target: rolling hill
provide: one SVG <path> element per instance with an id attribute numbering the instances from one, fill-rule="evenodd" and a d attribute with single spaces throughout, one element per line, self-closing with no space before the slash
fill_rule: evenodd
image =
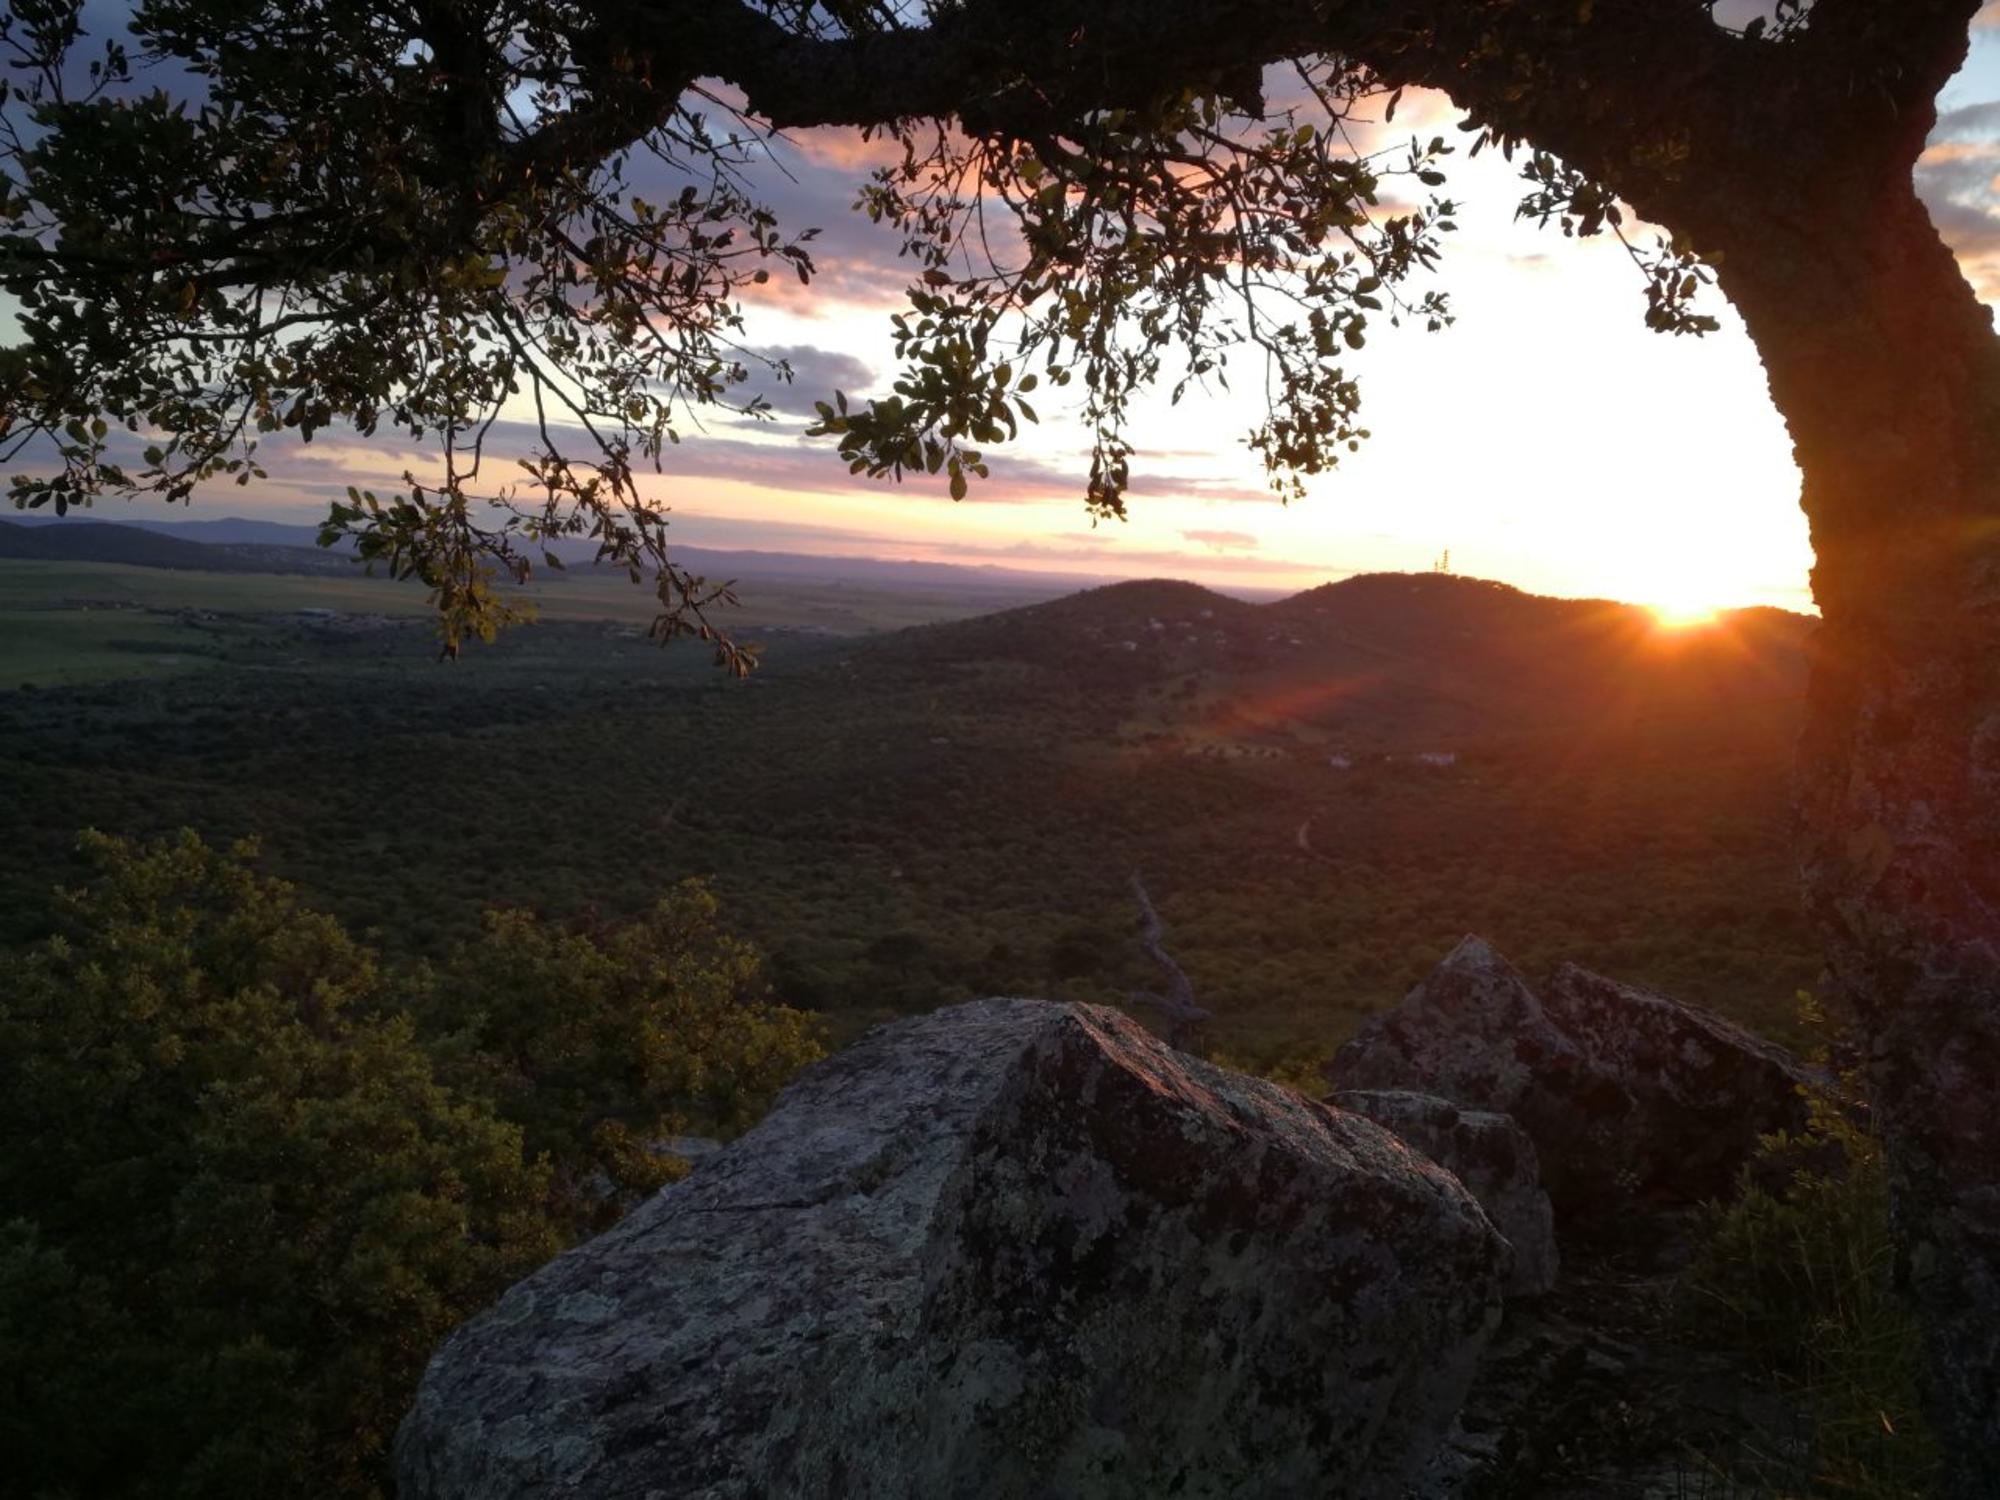
<path id="1" fill-rule="evenodd" d="M 37 525 L 0 521 L 0 559 L 106 563 L 190 571 L 351 576 L 356 570 L 348 558 L 312 547 L 255 542 L 218 543 L 192 540 L 140 527 L 90 521 Z"/>
<path id="2" fill-rule="evenodd" d="M 327 551 L 317 547 L 317 526 L 234 517 L 187 520 L 136 519 L 115 523 L 74 516 L 24 515 L 18 522 L 0 524 L 42 538 L 70 534 L 61 551 L 34 550 L 38 543 L 16 537 L 0 543 L 0 556 L 110 561 L 149 566 L 216 569 L 216 553 L 225 552 L 261 571 L 299 572 L 299 553 L 309 554 L 325 567 L 330 557 L 352 551 L 346 538 Z M 878 557 L 676 546 L 673 553 L 683 565 L 704 577 L 887 588 L 963 589 L 976 598 L 991 598 L 996 606 L 1059 595 L 1099 579 L 1013 568 Z M 588 576 L 597 551 L 595 542 L 556 538 L 549 547 L 581 576 Z M 177 545 L 154 549 L 126 535 L 107 537 L 104 532 L 143 533 Z M 558 582 L 568 575 L 547 571 L 541 581 Z M 198 555 L 184 550 L 190 544 L 208 549 Z"/>
<path id="3" fill-rule="evenodd" d="M 731 920 L 764 948 L 780 993 L 826 1012 L 836 1030 L 978 993 L 1044 994 L 1114 1003 L 1153 981 L 1134 942 L 1129 874 L 1142 871 L 1225 1049 L 1258 1055 L 1335 1044 L 1473 930 L 1532 970 L 1565 959 L 1670 990 L 1780 1033 L 1819 960 L 1798 908 L 1788 837 L 1788 774 L 1812 621 L 1760 610 L 1674 633 L 1628 605 L 1542 599 L 1471 579 L 1380 574 L 1260 606 L 1181 582 L 1123 583 L 992 615 L 866 637 L 781 639 L 747 684 L 585 622 L 539 624 L 441 669 L 421 621 L 335 642 L 283 617 L 218 637 L 204 673 L 0 698 L 0 842 L 12 859 L 0 888 L 11 937 L 27 936 L 80 825 L 145 834 L 191 824 L 218 840 L 259 836 L 275 869 L 390 947 L 433 954 L 476 932 L 484 904 L 629 913 L 684 875 L 712 878 Z"/>
<path id="4" fill-rule="evenodd" d="M 1035 606 L 901 633 L 874 644 L 873 656 L 956 674 L 984 661 L 1074 676 L 1137 713 L 1157 732 L 1174 730 L 1276 747 L 1327 743 L 1338 749 L 1385 750 L 1420 740 L 1476 738 L 1571 726 L 1599 736 L 1737 711 L 1788 710 L 1803 691 L 1812 619 L 1767 608 L 1729 612 L 1708 626 L 1668 630 L 1645 608 L 1607 601 L 1549 598 L 1484 580 L 1433 574 L 1357 575 L 1261 606 L 1178 581 L 1124 582 Z"/>

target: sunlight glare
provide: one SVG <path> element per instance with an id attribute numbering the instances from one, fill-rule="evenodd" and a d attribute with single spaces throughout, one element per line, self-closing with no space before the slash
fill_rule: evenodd
<path id="1" fill-rule="evenodd" d="M 1683 631 L 1715 623 L 1722 607 L 1698 595 L 1689 593 L 1656 600 L 1648 604 L 1658 626 L 1668 631 Z"/>

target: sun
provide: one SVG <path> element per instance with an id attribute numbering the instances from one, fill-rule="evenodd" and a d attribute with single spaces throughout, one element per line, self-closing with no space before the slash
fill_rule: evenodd
<path id="1" fill-rule="evenodd" d="M 1714 623 L 1722 608 L 1711 599 L 1692 592 L 1684 592 L 1657 599 L 1647 605 L 1660 628 L 1673 631 L 1694 629 Z"/>

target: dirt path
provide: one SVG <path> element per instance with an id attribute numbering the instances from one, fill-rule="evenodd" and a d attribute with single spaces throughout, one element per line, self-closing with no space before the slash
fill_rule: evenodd
<path id="1" fill-rule="evenodd" d="M 1299 826 L 1295 835 L 1295 842 L 1299 850 L 1309 857 L 1331 865 L 1339 866 L 1340 861 L 1316 848 L 1311 841 L 1311 828 L 1316 819 L 1315 815 L 1306 818 Z"/>

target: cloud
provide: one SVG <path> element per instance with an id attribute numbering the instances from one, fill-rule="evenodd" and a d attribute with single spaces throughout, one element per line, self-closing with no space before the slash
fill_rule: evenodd
<path id="1" fill-rule="evenodd" d="M 1963 271 L 1983 298 L 2000 300 L 2000 177 L 2000 101 L 1986 101 L 1947 111 L 1941 117 L 1914 171 L 1915 184 L 1937 230 L 1958 257 Z"/>
<path id="2" fill-rule="evenodd" d="M 1255 535 L 1243 531 L 1200 529 L 1187 529 L 1179 532 L 1183 539 L 1206 547 L 1216 552 L 1256 551 L 1261 543 Z"/>
<path id="3" fill-rule="evenodd" d="M 2000 132 L 2000 101 L 1985 101 L 1940 112 L 1932 133 L 1933 142 L 1957 140 L 1970 135 Z"/>
<path id="4" fill-rule="evenodd" d="M 765 358 L 789 366 L 791 381 L 780 380 L 774 372 L 752 364 L 752 379 L 737 390 L 742 396 L 761 395 L 781 414 L 812 418 L 815 401 L 830 401 L 836 389 L 851 398 L 865 395 L 876 384 L 876 373 L 868 364 L 848 353 L 805 344 L 774 345 L 754 352 Z"/>
<path id="5" fill-rule="evenodd" d="M 950 503 L 942 477 L 915 475 L 899 482 L 850 474 L 830 440 L 804 438 L 798 416 L 760 422 L 739 421 L 702 430 L 683 419 L 684 440 L 664 451 L 660 476 L 667 481 L 707 480 L 740 483 L 776 492 L 831 496 L 896 493 L 911 499 Z M 440 464 L 439 449 L 388 432 L 370 439 L 336 428 L 309 445 L 286 433 L 266 440 L 258 452 L 273 486 L 301 500 L 333 498 L 349 484 L 395 490 L 405 469 L 427 484 L 436 482 Z M 972 485 L 966 506 L 1058 502 L 1082 503 L 1087 487 L 1088 461 L 1059 453 L 1036 457 L 1025 443 L 985 450 L 992 477 Z M 872 371 L 842 352 L 781 345 L 766 352 L 790 357 L 799 375 L 793 387 L 776 390 L 796 408 L 838 386 L 872 383 Z M 1137 499 L 1174 496 L 1217 502 L 1276 503 L 1269 490 L 1200 474 L 1144 471 L 1136 466 L 1130 493 Z M 481 489 L 524 478 L 514 463 L 540 447 L 539 435 L 531 423 L 500 420 L 486 433 Z M 583 432 L 552 424 L 553 434 L 572 457 L 586 457 L 592 450 Z M 658 481 L 648 467 L 638 472 L 642 487 L 655 494 Z"/>
<path id="6" fill-rule="evenodd" d="M 1034 541 L 1022 541 L 1002 546 L 948 545 L 949 552 L 956 557 L 1049 563 L 1083 561 L 1096 568 L 1120 570 L 1131 576 L 1133 568 L 1206 571 L 1217 569 L 1234 574 L 1289 576 L 1332 574 L 1338 576 L 1354 570 L 1305 559 L 1229 557 L 1221 561 L 1200 553 L 1158 548 L 1125 548 L 1080 554 Z"/>

